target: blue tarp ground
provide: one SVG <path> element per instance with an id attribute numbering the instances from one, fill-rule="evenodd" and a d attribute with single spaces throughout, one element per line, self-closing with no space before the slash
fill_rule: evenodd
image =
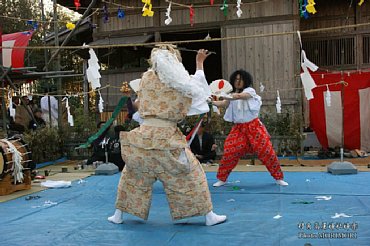
<path id="1" fill-rule="evenodd" d="M 129 214 L 124 216 L 125 223 L 120 225 L 111 224 L 105 219 L 113 213 L 116 189 L 120 174 L 109 176 L 94 176 L 86 179 L 84 183 L 74 182 L 72 187 L 64 189 L 50 189 L 32 195 L 41 197 L 37 199 L 27 200 L 23 197 L 0 204 L 0 245 L 135 245 L 188 245 L 252 245 L 256 246 L 279 245 L 370 245 L 370 172 L 355 175 L 335 176 L 327 173 L 311 172 L 286 173 L 286 179 L 291 184 L 287 187 L 277 187 L 267 172 L 240 173 L 233 172 L 228 186 L 217 188 L 210 187 L 215 212 L 228 215 L 228 221 L 223 224 L 211 227 L 204 226 L 204 217 L 198 217 L 172 222 L 163 188 L 160 182 L 155 183 L 153 191 L 153 200 L 149 218 L 146 222 Z M 347 236 L 358 237 L 354 239 L 321 239 L 299 238 L 300 233 L 330 237 L 330 232 L 332 237 Z M 315 223 L 333 225 L 332 229 L 314 229 Z M 333 219 L 334 213 L 344 213 L 353 217 Z M 206 173 L 210 184 L 215 181 L 215 173 Z M 320 196 L 332 196 L 331 200 L 318 201 L 315 197 Z M 282 216 L 279 220 L 272 218 L 278 214 Z M 311 223 L 311 230 L 306 228 Z M 47 205 L 45 201 L 53 202 Z"/>

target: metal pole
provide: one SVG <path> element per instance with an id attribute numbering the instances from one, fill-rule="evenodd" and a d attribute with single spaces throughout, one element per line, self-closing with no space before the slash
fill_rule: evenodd
<path id="1" fill-rule="evenodd" d="M 54 30 L 55 46 L 59 46 L 59 30 L 58 21 L 57 4 L 57 0 L 53 0 L 53 12 Z M 58 126 L 61 127 L 62 125 L 62 103 L 61 98 L 58 98 Z M 55 64 L 55 69 L 56 71 L 60 71 L 60 68 L 61 58 L 60 54 L 57 49 L 57 53 L 56 57 L 57 57 Z M 57 85 L 57 89 L 58 93 L 61 93 L 62 89 L 62 87 L 61 78 L 57 78 L 56 81 Z M 52 57 L 55 57 L 55 52 L 53 56 L 52 54 Z M 49 63 L 51 61 L 50 59 Z M 50 114 L 52 113 L 50 112 L 49 112 Z M 46 66 L 48 65 L 47 63 Z"/>
<path id="2" fill-rule="evenodd" d="M 3 117 L 2 116 L 3 124 L 4 137 L 6 137 L 7 133 L 6 124 L 6 116 L 5 93 L 5 83 L 3 79 L 1 79 L 2 83 L 2 111 Z M 2 53 L 0 50 L 0 66 L 2 66 Z M 2 27 L 0 24 L 0 35 L 2 35 Z M 4 72 L 6 73 L 10 72 L 8 71 L 10 70 L 6 71 Z M 0 36 L 0 41 L 2 41 L 1 37 Z"/>
<path id="3" fill-rule="evenodd" d="M 84 75 L 83 84 L 83 93 L 84 91 L 83 99 L 84 111 L 84 115 L 87 116 L 89 111 L 89 94 L 87 93 L 89 89 L 89 87 L 86 73 L 87 67 L 87 60 L 84 60 L 83 63 L 83 71 Z"/>

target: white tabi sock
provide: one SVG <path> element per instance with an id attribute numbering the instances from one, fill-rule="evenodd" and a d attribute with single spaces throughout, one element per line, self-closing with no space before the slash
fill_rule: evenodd
<path id="1" fill-rule="evenodd" d="M 226 182 L 220 180 L 218 181 L 212 185 L 214 186 L 212 187 L 218 187 L 222 186 L 226 184 Z"/>
<path id="2" fill-rule="evenodd" d="M 118 209 L 116 209 L 114 215 L 110 217 L 108 217 L 108 221 L 113 222 L 111 223 L 119 224 L 123 223 L 122 215 L 122 211 Z"/>
<path id="3" fill-rule="evenodd" d="M 276 180 L 276 184 L 277 184 L 281 186 L 288 186 L 289 185 L 286 181 L 282 180 Z"/>
<path id="4" fill-rule="evenodd" d="M 211 226 L 225 222 L 227 218 L 225 215 L 218 215 L 216 214 L 212 211 L 210 211 L 210 212 L 206 214 L 205 219 L 206 217 L 206 224 L 207 226 Z"/>

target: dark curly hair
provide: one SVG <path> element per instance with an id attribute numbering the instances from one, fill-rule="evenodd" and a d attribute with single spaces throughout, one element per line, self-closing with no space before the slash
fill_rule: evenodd
<path id="1" fill-rule="evenodd" d="M 234 85 L 236 80 L 237 75 L 240 75 L 241 79 L 244 81 L 244 85 L 243 90 L 246 88 L 251 87 L 253 83 L 253 79 L 252 75 L 248 72 L 242 69 L 240 69 L 233 72 L 230 77 L 230 82 L 233 87 L 233 92 L 236 92 L 236 89 Z"/>

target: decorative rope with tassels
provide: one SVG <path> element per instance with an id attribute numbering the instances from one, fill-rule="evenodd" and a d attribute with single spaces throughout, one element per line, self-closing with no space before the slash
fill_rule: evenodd
<path id="1" fill-rule="evenodd" d="M 5 139 L 2 139 L 2 141 L 6 143 L 8 146 L 8 151 L 4 154 L 11 153 L 12 153 L 12 162 L 14 163 L 12 169 L 11 167 L 12 175 L 14 178 L 14 184 L 16 184 L 18 182 L 23 182 L 24 177 L 23 176 L 23 168 L 22 163 L 21 165 L 23 159 L 22 155 L 13 144 L 9 141 Z"/>

